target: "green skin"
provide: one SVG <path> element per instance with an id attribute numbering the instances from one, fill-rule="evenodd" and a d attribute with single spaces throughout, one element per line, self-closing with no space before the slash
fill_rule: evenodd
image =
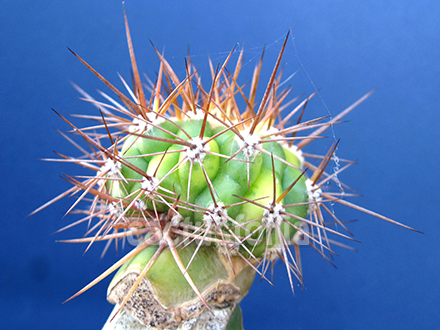
<path id="1" fill-rule="evenodd" d="M 209 142 L 209 151 L 227 156 L 225 158 L 205 153 L 202 162 L 204 168 L 215 190 L 211 193 L 202 169 L 198 161 L 194 161 L 192 167 L 189 161 L 182 165 L 160 183 L 160 187 L 174 193 L 174 198 L 180 195 L 181 204 L 188 202 L 207 209 L 213 204 L 212 193 L 218 203 L 222 202 L 225 206 L 245 201 L 237 196 L 251 200 L 260 199 L 255 201 L 265 207 L 274 201 L 274 172 L 276 177 L 276 197 L 280 196 L 301 174 L 300 161 L 296 155 L 278 142 L 272 142 L 260 144 L 265 150 L 297 167 L 292 167 L 264 153 L 259 153 L 248 160 L 243 151 L 234 157 L 246 162 L 241 162 L 233 159 L 225 163 L 227 159 L 240 150 L 235 133 L 229 130 Z M 171 135 L 154 127 L 140 137 L 132 135 L 124 143 L 121 155 L 129 162 L 152 177 L 156 173 L 155 177 L 160 180 L 168 174 L 179 161 L 186 157 L 186 152 L 168 153 L 172 151 L 185 149 L 182 145 L 150 139 L 147 136 L 154 136 L 177 140 Z M 263 216 L 264 208 L 250 202 L 227 208 L 228 216 L 245 225 L 247 230 L 238 227 L 233 231 L 239 236 L 244 237 L 261 225 L 263 220 L 250 221 Z M 276 228 L 272 227 L 268 238 L 269 228 L 263 225 L 264 231 L 259 231 L 252 236 L 253 240 L 247 240 L 244 244 L 248 247 L 239 251 L 246 256 L 251 249 L 253 255 L 258 258 L 264 256 L 266 249 L 276 248 L 281 242 Z M 150 197 L 142 193 L 140 182 L 107 181 L 107 187 L 113 197 L 121 198 L 138 191 L 149 209 L 154 210 Z M 280 203 L 286 205 L 308 202 L 306 176 L 302 176 Z M 187 134 L 194 138 L 199 137 L 203 121 L 198 119 L 190 119 L 185 121 L 177 122 Z M 296 231 L 287 221 L 294 225 L 300 222 L 295 218 L 284 215 L 284 221 L 279 225 L 284 237 L 289 243 Z M 203 214 L 180 208 L 179 211 L 186 221 L 198 226 L 203 225 Z M 165 121 L 157 125 L 188 141 L 189 137 L 170 121 Z M 308 211 L 307 205 L 284 207 L 285 212 L 305 218 Z M 123 165 L 120 171 L 126 179 L 141 180 L 143 176 Z M 203 137 L 208 138 L 224 130 L 224 126 L 212 128 L 207 121 Z M 167 212 L 169 207 L 166 203 L 154 202 L 158 212 Z M 166 151 L 166 155 L 160 155 L 132 158 L 127 157 Z M 228 221 L 227 227 L 237 227 L 234 223 Z M 159 189 L 160 193 L 171 196 L 171 194 Z M 188 181 L 191 176 L 190 189 L 188 195 Z M 226 228 L 221 228 L 225 234 L 229 234 Z M 168 199 L 167 203 L 172 204 L 174 200 Z M 259 239 L 258 244 L 255 239 Z"/>
<path id="2" fill-rule="evenodd" d="M 165 249 L 161 254 L 147 273 L 146 277 L 155 290 L 157 296 L 166 307 L 171 309 L 177 307 L 186 302 L 197 298 L 196 294 L 182 274 L 169 249 Z M 188 270 L 188 273 L 200 291 L 203 291 L 218 281 L 228 279 L 228 274 L 218 255 L 212 247 L 202 246 L 197 253 Z M 135 269 L 141 271 L 152 257 L 157 249 L 157 245 L 153 245 L 144 249 L 131 259 L 124 264 L 118 271 L 111 282 L 110 287 L 117 282 L 128 272 Z M 196 244 L 191 244 L 179 252 L 179 256 L 186 267 L 197 246 Z"/>
<path id="3" fill-rule="evenodd" d="M 243 330 L 242 312 L 240 307 L 241 306 L 237 305 L 233 312 L 231 316 L 228 324 L 226 330 Z"/>

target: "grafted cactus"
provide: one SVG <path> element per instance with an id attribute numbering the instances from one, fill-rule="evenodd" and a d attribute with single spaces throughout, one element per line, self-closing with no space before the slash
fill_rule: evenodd
<path id="1" fill-rule="evenodd" d="M 190 62 L 186 63 L 186 77 L 181 81 L 159 51 L 160 67 L 155 83 L 148 88 L 152 95 L 147 98 L 138 72 L 127 23 L 127 36 L 133 70 L 134 90 L 128 88 L 131 98 L 127 97 L 72 51 L 82 62 L 116 93 L 120 102 L 104 94 L 109 103 L 99 102 L 77 87 L 87 100 L 99 108 L 100 115 L 92 118 L 100 122 L 98 126 L 79 128 L 60 115 L 87 143 L 91 150 L 81 149 L 85 155 L 66 159 L 94 171 L 94 175 L 82 178 L 66 177 L 74 186 L 38 210 L 69 194 L 79 195 L 71 210 L 87 195 L 91 196 L 91 206 L 77 223 L 95 221 L 86 238 L 69 241 L 94 243 L 100 241 L 115 242 L 128 239 L 137 246 L 109 269 L 71 298 L 77 296 L 119 268 L 108 290 L 108 300 L 117 305 L 104 329 L 242 329 L 241 313 L 238 304 L 248 291 L 256 273 L 264 279 L 270 263 L 280 258 L 285 263 L 292 291 L 295 279 L 303 283 L 299 250 L 301 242 L 313 246 L 326 260 L 333 252 L 331 235 L 352 239 L 325 222 L 325 214 L 340 228 L 346 228 L 326 204 L 339 203 L 404 227 L 408 227 L 345 200 L 351 194 L 345 193 L 337 175 L 353 163 L 348 162 L 336 171 L 326 172 L 327 165 L 333 160 L 336 142 L 324 156 L 302 154 L 302 150 L 369 95 L 365 96 L 336 117 L 301 121 L 307 103 L 313 95 L 301 102 L 282 119 L 281 112 L 294 101 L 285 102 L 291 89 L 281 89 L 280 64 L 288 36 L 281 50 L 261 100 L 256 101 L 262 58 L 257 66 L 248 92 L 237 80 L 243 63 L 241 52 L 232 74 L 227 68 L 232 52 L 217 69 L 212 68 L 212 83 L 209 89 L 202 88 L 197 71 Z M 322 189 L 333 181 L 337 183 L 335 191 Z M 247 107 L 239 108 L 238 98 L 243 99 Z"/>

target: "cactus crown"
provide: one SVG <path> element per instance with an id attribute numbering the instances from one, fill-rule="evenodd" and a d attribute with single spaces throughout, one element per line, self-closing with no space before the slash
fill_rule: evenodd
<path id="1" fill-rule="evenodd" d="M 198 253 L 205 245 L 215 247 L 233 271 L 238 259 L 264 278 L 270 262 L 280 258 L 285 262 L 292 290 L 294 276 L 302 283 L 299 249 L 300 241 L 304 240 L 327 259 L 332 254 L 330 234 L 352 239 L 325 224 L 324 214 L 328 214 L 333 222 L 345 229 L 345 225 L 329 209 L 326 203 L 339 203 L 394 223 L 394 221 L 346 201 L 341 190 L 330 192 L 321 188 L 324 184 L 335 179 L 336 173 L 326 173 L 326 167 L 332 159 L 337 143 L 323 156 L 303 155 L 302 149 L 366 98 L 368 94 L 336 117 L 301 121 L 307 103 L 314 94 L 298 104 L 285 118 L 281 119 L 281 111 L 293 102 L 285 102 L 291 89 L 281 89 L 280 64 L 288 36 L 283 45 L 261 101 L 257 102 L 256 92 L 260 74 L 262 57 L 255 70 L 248 95 L 237 81 L 242 64 L 242 52 L 232 72 L 227 69 L 232 52 L 215 70 L 211 65 L 212 83 L 208 90 L 202 87 L 198 73 L 188 59 L 186 63 L 186 78 L 180 80 L 164 57 L 156 50 L 161 63 L 155 83 L 150 86 L 151 95 L 147 98 L 138 71 L 128 28 L 126 24 L 130 54 L 132 62 L 134 87 L 130 90 L 131 98 L 127 97 L 72 51 L 72 53 L 117 94 L 119 102 L 107 96 L 108 104 L 96 101 L 77 87 L 87 100 L 99 108 L 101 114 L 93 118 L 101 123 L 97 127 L 79 128 L 60 115 L 87 143 L 91 150 L 83 150 L 84 156 L 67 159 L 94 171 L 94 175 L 83 179 L 67 176 L 73 187 L 36 211 L 69 194 L 80 195 L 71 210 L 88 195 L 92 196 L 91 205 L 82 221 L 96 220 L 88 237 L 71 241 L 79 242 L 114 241 L 136 236 L 144 237 L 135 248 L 72 298 L 83 292 L 149 247 L 157 245 L 149 260 L 119 304 L 123 307 L 152 266 L 165 250 L 172 256 L 186 281 L 198 298 L 209 309 L 209 304 L 188 270 Z M 183 262 L 178 250 L 192 245 L 191 255 Z M 239 97 L 245 101 L 246 109 L 239 109 L 236 104 Z M 319 165 L 314 165 L 309 158 L 321 159 Z M 299 119 L 293 124 L 288 124 L 295 115 Z M 353 163 L 347 161 L 340 171 L 345 169 Z M 109 146 L 101 143 L 109 140 Z"/>

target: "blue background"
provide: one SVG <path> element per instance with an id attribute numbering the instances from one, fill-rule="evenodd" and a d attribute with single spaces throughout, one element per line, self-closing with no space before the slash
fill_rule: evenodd
<path id="1" fill-rule="evenodd" d="M 287 30 L 292 29 L 284 60 L 286 72 L 297 72 L 290 82 L 296 85 L 292 95 L 307 95 L 319 87 L 321 95 L 309 104 L 310 116 L 335 115 L 373 88 L 377 91 L 345 119 L 350 122 L 335 127 L 335 137 L 341 139 L 338 157 L 358 160 L 357 164 L 341 175 L 341 179 L 362 195 L 356 202 L 423 231 L 418 234 L 352 210 L 334 207 L 341 220 L 358 219 L 349 226 L 361 244 L 350 243 L 357 251 L 337 249 L 336 269 L 309 248 L 302 251 L 305 286 L 292 295 L 283 266 L 277 263 L 274 275 L 275 288 L 258 280 L 242 303 L 246 329 L 435 329 L 440 321 L 439 259 L 437 239 L 439 235 L 438 199 L 440 94 L 440 5 L 435 1 L 229 1 L 129 1 L 126 6 L 140 70 L 153 78 L 159 63 L 148 39 L 161 49 L 179 74 L 184 75 L 184 59 L 189 44 L 194 62 L 207 74 L 207 53 L 215 63 L 223 60 L 234 44 L 245 45 L 246 63 L 243 74 L 249 75 L 265 44 L 267 49 L 262 79 L 266 82 Z M 105 301 L 106 281 L 65 305 L 61 303 L 103 271 L 117 258 L 113 249 L 100 261 L 101 246 L 96 245 L 83 256 L 84 246 L 55 243 L 57 239 L 81 237 L 84 227 L 53 235 L 57 229 L 73 221 L 75 216 L 62 217 L 73 201 L 66 199 L 31 217 L 26 217 L 31 211 L 70 186 L 58 176 L 63 172 L 77 174 L 76 166 L 39 161 L 45 157 L 56 157 L 52 150 L 72 155 L 77 151 L 53 129 L 69 130 L 66 124 L 52 112 L 51 107 L 65 115 L 76 113 L 93 113 L 94 108 L 79 100 L 70 80 L 97 97 L 96 88 L 109 92 L 65 47 L 71 48 L 117 86 L 122 88 L 117 73 L 130 80 L 130 63 L 126 44 L 121 1 L 17 1 L 3 1 L 0 13 L 0 105 L 1 145 L 0 318 L 3 329 L 100 329 L 113 307 Z M 323 154 L 334 139 L 329 132 L 330 139 L 318 151 Z"/>

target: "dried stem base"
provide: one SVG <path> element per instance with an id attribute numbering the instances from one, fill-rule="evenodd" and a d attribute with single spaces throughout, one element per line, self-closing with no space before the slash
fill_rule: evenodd
<path id="1" fill-rule="evenodd" d="M 242 316 L 240 307 L 236 304 L 235 308 L 232 307 L 220 309 L 212 309 L 212 313 L 206 310 L 196 317 L 184 321 L 178 326 L 167 327 L 163 330 L 243 330 L 242 321 Z M 129 315 L 123 311 L 121 312 L 111 321 L 115 312 L 121 307 L 116 305 L 109 317 L 102 330 L 156 330 L 159 328 L 145 326 L 140 323 Z"/>

